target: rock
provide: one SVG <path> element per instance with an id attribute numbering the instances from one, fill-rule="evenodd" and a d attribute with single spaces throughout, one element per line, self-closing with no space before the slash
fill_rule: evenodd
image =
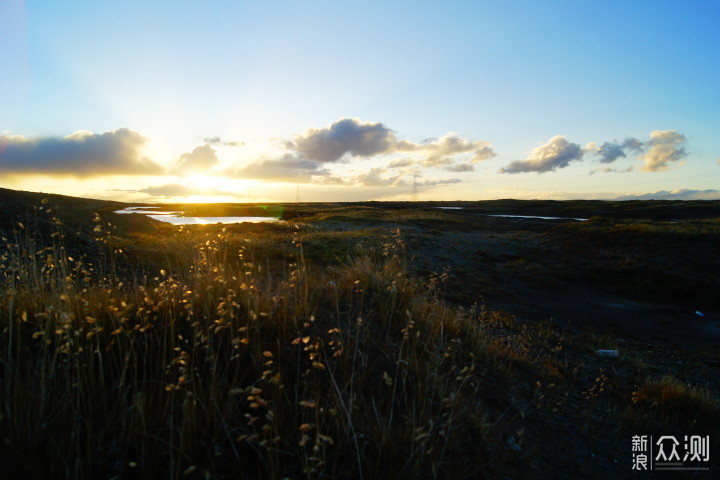
<path id="1" fill-rule="evenodd" d="M 521 448 L 520 446 L 512 435 L 508 435 L 506 442 L 510 450 L 517 452 L 521 452 Z"/>

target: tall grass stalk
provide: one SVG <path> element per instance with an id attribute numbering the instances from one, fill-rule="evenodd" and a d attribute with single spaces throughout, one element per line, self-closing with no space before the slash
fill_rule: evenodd
<path id="1" fill-rule="evenodd" d="M 287 274 L 267 272 L 270 263 L 257 258 L 249 245 L 237 249 L 238 241 L 225 231 L 202 234 L 178 234 L 191 255 L 141 279 L 120 277 L 114 265 L 122 251 L 107 241 L 103 267 L 67 255 L 60 241 L 44 248 L 23 230 L 14 240 L 5 240 L 0 268 L 0 324 L 2 328 L 0 384 L 0 460 L 8 477 L 41 478 L 179 478 L 183 476 L 277 478 L 375 478 L 386 475 L 409 478 L 479 475 L 486 459 L 487 426 L 473 399 L 481 385 L 473 360 L 484 342 L 472 316 L 449 311 L 428 287 L 407 276 L 403 244 L 399 233 L 389 240 L 384 254 L 360 253 L 338 267 L 319 269 L 305 258 L 302 243 L 297 237 Z"/>

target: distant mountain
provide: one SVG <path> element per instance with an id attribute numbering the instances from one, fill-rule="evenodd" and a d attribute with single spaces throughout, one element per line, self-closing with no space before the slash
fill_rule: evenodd
<path id="1" fill-rule="evenodd" d="M 720 190 L 712 189 L 703 190 L 681 189 L 671 191 L 663 190 L 654 193 L 650 193 L 639 195 L 626 195 L 615 198 L 615 200 L 720 200 Z"/>

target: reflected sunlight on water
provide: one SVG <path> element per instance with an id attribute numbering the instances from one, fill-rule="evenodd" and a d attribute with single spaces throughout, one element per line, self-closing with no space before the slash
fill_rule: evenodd
<path id="1" fill-rule="evenodd" d="M 283 221 L 279 218 L 273 217 L 251 216 L 234 217 L 230 216 L 219 217 L 205 216 L 201 217 L 197 216 L 181 216 L 183 212 L 177 211 L 157 211 L 153 210 L 161 207 L 128 207 L 122 210 L 115 211 L 115 213 L 124 214 L 142 214 L 159 221 L 176 225 L 210 224 L 255 223 L 273 223 Z"/>

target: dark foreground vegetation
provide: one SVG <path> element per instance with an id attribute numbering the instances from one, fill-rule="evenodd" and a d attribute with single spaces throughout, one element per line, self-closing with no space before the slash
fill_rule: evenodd
<path id="1" fill-rule="evenodd" d="M 717 478 L 720 431 L 720 358 L 716 323 L 720 226 L 719 203 L 491 202 L 456 203 L 465 210 L 440 211 L 432 204 L 293 205 L 268 209 L 286 220 L 283 224 L 174 227 L 137 215 L 114 215 L 120 204 L 0 190 L 4 212 L 0 221 L 0 478 L 625 478 L 632 475 L 632 435 L 711 435 L 710 471 L 678 472 L 679 478 Z M 516 221 L 478 215 L 490 213 L 595 217 L 584 223 Z M 596 349 L 619 349 L 620 357 L 597 357 Z M 223 206 L 222 216 L 258 208 Z M 704 318 L 692 314 L 702 304 Z"/>

